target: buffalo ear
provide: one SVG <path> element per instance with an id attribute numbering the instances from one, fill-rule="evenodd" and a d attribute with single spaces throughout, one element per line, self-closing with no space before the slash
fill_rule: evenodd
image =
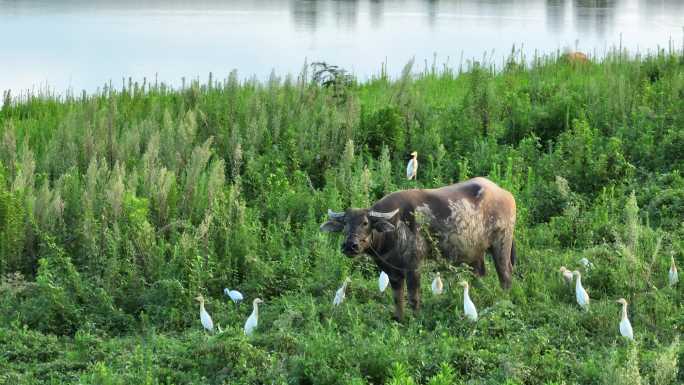
<path id="1" fill-rule="evenodd" d="M 319 229 L 322 232 L 339 232 L 344 228 L 344 224 L 342 222 L 335 220 L 329 220 L 320 226 Z"/>
<path id="2" fill-rule="evenodd" d="M 386 220 L 382 219 L 383 220 L 378 220 L 374 221 L 373 227 L 376 231 L 381 232 L 391 232 L 395 230 L 395 225 Z"/>

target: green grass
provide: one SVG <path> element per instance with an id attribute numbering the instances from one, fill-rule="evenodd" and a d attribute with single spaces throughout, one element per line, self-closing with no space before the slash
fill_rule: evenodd
<path id="1" fill-rule="evenodd" d="M 666 384 L 684 384 L 684 305 L 684 289 L 666 287 L 670 255 L 684 268 L 684 53 L 661 52 L 638 58 L 615 52 L 599 61 L 578 66 L 550 56 L 528 63 L 512 60 L 498 73 L 474 63 L 461 71 L 430 69 L 412 76 L 409 68 L 397 79 L 382 77 L 362 83 L 346 79 L 325 88 L 303 76 L 240 82 L 234 73 L 223 82 L 212 81 L 177 90 L 158 84 L 131 84 L 125 88 L 76 98 L 36 95 L 17 100 L 6 94 L 0 120 L 0 384 Z M 387 193 L 416 185 L 403 179 L 404 167 L 412 150 L 419 152 L 418 187 L 436 187 L 479 175 L 487 176 L 514 194 L 519 209 L 516 237 L 519 259 L 512 290 L 502 291 L 488 257 L 486 278 L 474 280 L 467 270 L 432 257 L 423 266 L 423 310 L 399 324 L 391 320 L 393 306 L 390 292 L 378 293 L 376 267 L 366 258 L 347 258 L 339 252 L 340 237 L 318 232 L 327 210 L 367 206 Z M 562 264 L 574 270 L 585 256 L 597 266 L 582 276 L 592 300 L 590 312 L 579 311 L 572 289 L 562 285 L 558 269 Z M 464 278 L 475 281 L 470 293 L 482 317 L 474 326 L 462 317 L 462 292 L 455 283 Z M 619 297 L 626 297 L 637 342 L 627 343 L 618 333 Z M 225 333 L 209 336 L 201 329 L 196 295 L 207 298 L 207 309 Z M 248 339 L 241 331 L 256 296 L 263 299 L 258 330 Z M 344 305 L 332 308 L 333 294 L 347 274 L 353 278 Z M 447 292 L 436 298 L 428 291 L 433 272 L 441 271 Z M 237 307 L 223 295 L 223 287 L 240 288 L 248 300 Z"/>

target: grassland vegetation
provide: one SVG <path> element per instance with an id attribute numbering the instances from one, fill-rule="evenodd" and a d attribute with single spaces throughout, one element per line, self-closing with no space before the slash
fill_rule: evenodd
<path id="1" fill-rule="evenodd" d="M 178 90 L 162 84 L 129 83 L 122 89 L 105 88 L 93 95 L 59 97 L 32 94 L 19 99 L 5 93 L 0 120 L 0 384 L 483 384 L 684 384 L 684 287 L 666 285 L 671 255 L 684 267 L 684 52 L 663 52 L 634 57 L 617 51 L 600 60 L 576 65 L 552 56 L 530 60 L 513 59 L 500 71 L 474 62 L 459 69 L 429 67 L 417 74 L 409 65 L 398 79 L 382 75 L 362 83 L 344 74 L 343 82 L 326 73 L 324 85 L 304 70 L 299 76 L 241 81 L 234 72 L 224 81 L 194 82 Z M 340 237 L 318 232 L 328 208 L 365 207 L 395 189 L 444 186 L 474 176 L 486 176 L 514 194 L 518 207 L 516 238 L 518 261 L 511 291 L 501 290 L 490 259 L 487 276 L 477 281 L 466 268 L 449 265 L 435 255 L 422 266 L 425 277 L 440 271 L 446 292 L 430 296 L 430 279 L 423 279 L 423 310 L 398 323 L 391 320 L 392 294 L 377 291 L 378 270 L 368 258 L 345 258 L 339 250 Z M 581 276 L 592 302 L 588 313 L 580 310 L 558 271 L 561 264 L 574 270 L 583 256 L 595 265 Z M 475 325 L 464 319 L 461 280 L 468 280 L 480 317 Z M 619 335 L 620 297 L 627 299 L 636 342 L 630 343 Z M 224 333 L 208 335 L 200 325 L 197 295 Z M 242 329 L 254 298 L 261 297 L 258 328 L 247 338 Z M 414 149 L 419 155 L 418 181 L 405 181 L 405 164 Z M 352 278 L 343 305 L 332 307 L 333 295 L 347 275 Z M 222 293 L 225 287 L 240 289 L 246 300 L 237 306 Z"/>

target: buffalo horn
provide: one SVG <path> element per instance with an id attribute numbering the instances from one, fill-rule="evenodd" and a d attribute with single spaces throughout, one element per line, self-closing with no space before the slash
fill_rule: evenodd
<path id="1" fill-rule="evenodd" d="M 343 212 L 341 213 L 335 212 L 330 209 L 328 209 L 328 215 L 330 219 L 338 219 L 344 217 L 345 213 Z"/>
<path id="2" fill-rule="evenodd" d="M 399 210 L 400 209 L 396 209 L 393 211 L 385 213 L 385 212 L 370 211 L 369 215 L 373 217 L 388 219 L 390 219 L 396 215 Z"/>

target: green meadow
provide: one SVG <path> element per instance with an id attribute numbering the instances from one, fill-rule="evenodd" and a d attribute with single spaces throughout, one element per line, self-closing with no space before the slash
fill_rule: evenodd
<path id="1" fill-rule="evenodd" d="M 56 96 L 50 94 L 4 95 L 0 116 L 0 384 L 142 384 L 508 384 L 683 384 L 684 376 L 684 283 L 669 288 L 667 275 L 671 258 L 684 270 L 684 51 L 667 50 L 639 57 L 618 51 L 588 63 L 572 63 L 556 55 L 526 59 L 514 55 L 501 69 L 471 61 L 455 68 L 409 63 L 398 77 L 381 74 L 363 82 L 331 67 L 306 68 L 299 74 L 262 80 L 243 80 L 234 73 L 221 80 L 192 81 L 177 89 L 157 82 L 126 82 L 122 88 L 105 87 L 95 94 Z M 423 264 L 422 311 L 407 311 L 404 323 L 393 321 L 392 291 L 378 292 L 378 269 L 368 257 L 347 258 L 340 251 L 341 236 L 318 231 L 328 208 L 366 207 L 389 192 L 410 188 L 433 188 L 475 177 L 485 175 L 516 196 L 518 215 L 515 237 L 518 257 L 512 289 L 501 290 L 490 256 L 485 277 L 478 279 L 464 266 L 452 266 L 435 254 Z M 582 271 L 582 281 L 592 300 L 588 313 L 575 303 L 574 288 L 562 283 L 559 266 Z M 470 294 L 481 316 L 474 324 L 464 318 L 461 279 L 472 282 Z M 619 335 L 620 297 L 625 297 L 636 339 L 632 343 Z M 210 335 L 201 328 L 197 295 L 206 298 L 206 308 L 223 332 Z M 247 338 L 242 329 L 255 297 L 263 298 L 256 332 Z M 405 165 L 415 149 L 420 164 L 417 181 L 406 181 Z M 344 304 L 333 308 L 334 293 L 348 275 L 352 279 Z M 437 271 L 445 282 L 445 294 L 432 296 L 429 284 Z M 247 298 L 240 306 L 232 303 L 222 289 L 239 289 Z M 588 271 L 578 263 L 585 256 L 595 265 Z"/>

